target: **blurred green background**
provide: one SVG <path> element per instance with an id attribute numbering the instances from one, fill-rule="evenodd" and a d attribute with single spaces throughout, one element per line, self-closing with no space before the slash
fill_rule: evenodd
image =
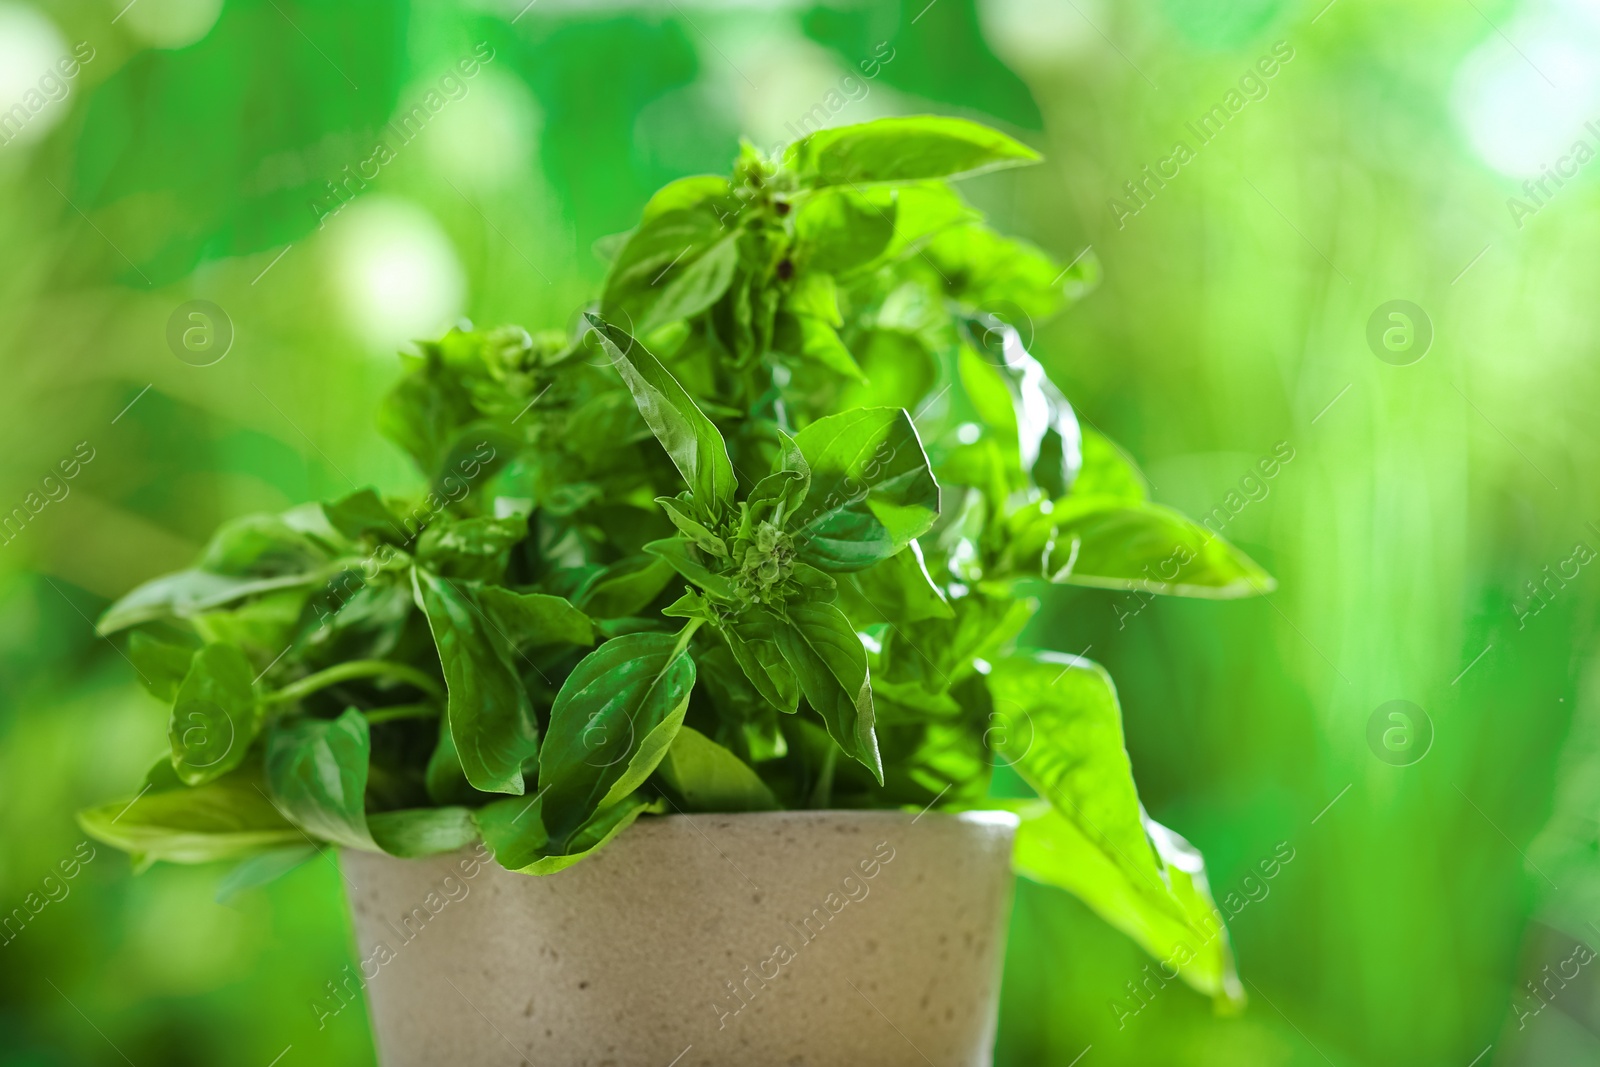
<path id="1" fill-rule="evenodd" d="M 1159 500 L 1212 520 L 1280 578 L 1271 598 L 1218 604 L 1061 589 L 1033 630 L 1036 642 L 1103 660 L 1121 683 L 1134 768 L 1150 812 L 1203 848 L 1230 922 L 1251 1006 L 1229 1019 L 1178 984 L 1134 1000 L 1146 958 L 1063 893 L 1023 884 L 1017 893 L 996 1057 L 1002 1065 L 1578 1064 L 1600 1062 L 1600 968 L 1572 964 L 1574 945 L 1600 946 L 1600 691 L 1594 630 L 1600 527 L 1596 302 L 1600 120 L 1600 13 L 1577 0 L 1141 0 L 917 0 L 839 5 L 343 0 L 61 0 L 46 7 L 0 1 L 0 512 L 25 511 L 0 538 L 0 912 L 21 904 L 82 842 L 71 812 L 134 789 L 162 745 L 164 713 L 89 620 L 132 583 L 185 564 L 221 518 L 376 486 L 410 487 L 401 455 L 372 429 L 399 347 L 457 320 L 560 327 L 598 290 L 597 238 L 628 228 L 651 190 L 672 177 L 727 168 L 742 132 L 765 148 L 790 139 L 807 114 L 837 125 L 894 113 L 959 113 L 1003 127 L 1045 151 L 1045 165 L 966 183 L 997 223 L 1069 261 L 1091 247 L 1105 282 L 1065 317 L 1026 332 L 1081 414 L 1143 462 Z M 344 1012 L 319 1032 L 310 1002 L 351 956 L 348 921 L 336 871 L 314 862 L 267 889 L 215 903 L 219 870 L 159 867 L 135 878 L 126 858 L 103 847 L 0 953 L 0 1064 L 370 1064 L 366 1019 Z M 1407 353 L 1368 345 L 1369 318 L 1397 298 L 1423 309 Z M 1401 754 L 1368 737 L 1373 713 L 1393 699 L 1424 710 Z M 391 160 L 372 157 L 382 126 L 414 117 Z M 1269 480 L 1250 475 L 1273 452 L 1292 455 Z M 1257 865 L 1293 850 L 1270 881 Z"/>

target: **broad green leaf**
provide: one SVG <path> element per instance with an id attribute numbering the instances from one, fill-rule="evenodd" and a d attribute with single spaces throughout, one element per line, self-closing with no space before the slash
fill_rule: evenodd
<path id="1" fill-rule="evenodd" d="M 679 575 L 693 583 L 702 591 L 725 603 L 740 603 L 742 599 L 732 578 L 713 569 L 718 563 L 702 554 L 697 546 L 682 538 L 667 538 L 645 544 L 645 551 L 668 563 Z"/>
<path id="2" fill-rule="evenodd" d="M 508 550 L 527 536 L 526 521 L 521 518 L 501 518 L 483 516 L 452 521 L 441 519 L 430 525 L 418 540 L 416 551 L 418 562 L 434 573 L 457 579 L 497 581 L 505 574 Z"/>
<path id="3" fill-rule="evenodd" d="M 722 435 L 675 378 L 643 345 L 628 333 L 594 315 L 586 314 L 586 320 L 601 340 L 602 346 L 623 378 L 642 416 L 687 482 L 701 507 L 727 506 L 732 504 L 738 486 Z"/>
<path id="4" fill-rule="evenodd" d="M 838 288 L 832 275 L 819 270 L 812 270 L 797 275 L 783 300 L 783 309 L 793 314 L 810 316 L 820 320 L 835 328 L 842 327 L 843 321 L 839 305 Z"/>
<path id="5" fill-rule="evenodd" d="M 864 600 L 871 609 L 859 617 L 860 623 L 871 624 L 886 621 L 909 623 L 927 619 L 954 619 L 954 612 L 944 593 L 934 582 L 927 569 L 920 545 L 913 539 L 902 551 L 866 569 L 851 574 L 839 584 Z M 847 609 L 852 600 L 848 591 L 845 597 Z"/>
<path id="6" fill-rule="evenodd" d="M 1113 442 L 1093 430 L 1084 430 L 1082 444 L 1083 459 L 1081 468 L 1071 487 L 1072 498 L 1092 497 L 1115 501 L 1128 505 L 1137 505 L 1146 502 L 1148 492 L 1145 480 L 1132 459 Z"/>
<path id="7" fill-rule="evenodd" d="M 1037 818 L 1017 842 L 1018 870 L 1071 891 L 1160 960 L 1171 962 L 1192 986 L 1223 1001 L 1239 997 L 1227 935 L 1207 894 L 1198 854 L 1189 849 L 1179 865 L 1159 852 L 1144 817 L 1124 744 L 1120 709 L 1113 683 L 1101 667 L 1081 658 L 1048 653 L 1003 657 L 994 663 L 988 681 L 998 725 L 987 734 L 997 753 L 1053 808 L 1053 815 Z M 1186 944 L 1192 956 L 1185 963 L 1172 956 L 1178 944 Z"/>
<path id="8" fill-rule="evenodd" d="M 849 411 L 816 420 L 795 436 L 813 474 L 804 508 L 791 526 L 803 559 L 823 569 L 836 572 L 860 570 L 890 556 L 930 528 L 939 513 L 939 489 L 909 414 L 904 409 L 878 408 Z"/>
<path id="9" fill-rule="evenodd" d="M 688 501 L 667 497 L 658 497 L 657 501 L 675 527 L 699 549 L 715 557 L 726 559 L 730 554 L 726 542 L 692 514 L 693 507 Z"/>
<path id="10" fill-rule="evenodd" d="M 776 626 L 781 625 L 763 612 L 750 612 L 743 618 L 720 629 L 735 660 L 748 680 L 766 701 L 783 713 L 794 713 L 798 707 L 800 687 L 794 671 L 785 659 L 778 643 Z"/>
<path id="11" fill-rule="evenodd" d="M 198 564 L 199 569 L 215 574 L 252 578 L 267 578 L 306 574 L 316 570 L 328 561 L 328 553 L 303 532 L 293 527 L 280 516 L 261 514 L 246 516 L 227 522 L 218 529 L 209 542 Z"/>
<path id="12" fill-rule="evenodd" d="M 864 381 L 865 375 L 835 329 L 824 320 L 811 315 L 783 312 L 777 317 L 773 339 L 774 348 L 783 353 L 812 361 L 845 378 Z"/>
<path id="13" fill-rule="evenodd" d="M 883 766 L 874 729 L 874 712 L 865 650 L 845 614 L 835 605 L 801 603 L 788 606 L 786 619 L 774 621 L 775 640 L 783 656 L 793 670 L 806 700 L 825 722 L 829 735 L 846 755 L 864 765 L 882 782 Z"/>
<path id="14" fill-rule="evenodd" d="M 725 180 L 690 178 L 658 194 L 647 207 L 640 225 L 627 239 L 610 267 L 601 298 L 601 315 L 629 322 L 634 333 L 647 333 L 661 325 L 697 314 L 715 302 L 728 288 L 738 263 L 737 232 L 729 229 L 722 219 L 732 211 Z"/>
<path id="15" fill-rule="evenodd" d="M 253 687 L 254 670 L 242 651 L 230 644 L 205 645 L 195 654 L 188 671 L 176 692 L 168 730 L 172 763 L 178 778 L 188 785 L 196 785 L 218 778 L 242 763 L 259 729 L 261 709 Z"/>
<path id="16" fill-rule="evenodd" d="M 1053 581 L 1100 588 L 1135 589 L 1182 596 L 1223 599 L 1261 595 L 1275 588 L 1275 581 L 1262 568 L 1231 544 L 1171 509 L 1149 503 L 1135 507 L 1112 506 L 1074 513 L 1071 498 L 1055 514 L 1040 516 L 1037 524 L 1052 524 L 1054 547 L 1043 560 L 1044 575 Z"/>
<path id="17" fill-rule="evenodd" d="M 141 632 L 133 632 L 129 637 L 126 652 L 147 691 L 160 700 L 171 703 L 190 668 L 197 648 L 168 643 Z"/>
<path id="18" fill-rule="evenodd" d="M 413 572 L 414 592 L 434 638 L 447 686 L 447 715 L 451 734 L 467 780 L 479 791 L 523 794 L 522 764 L 539 751 L 533 708 L 512 661 L 516 654 L 465 589 L 453 582 L 417 568 Z"/>
<path id="19" fill-rule="evenodd" d="M 651 803 L 637 794 L 629 795 L 593 814 L 562 843 L 554 843 L 544 824 L 547 800 L 542 793 L 532 797 L 493 801 L 477 810 L 474 817 L 483 839 L 500 865 L 515 872 L 533 875 L 546 875 L 559 872 L 597 851 L 629 826 L 640 815 L 653 809 Z"/>
<path id="20" fill-rule="evenodd" d="M 685 726 L 680 728 L 656 772 L 682 798 L 685 812 L 742 812 L 778 810 L 781 806 L 769 788 L 750 766 L 733 753 L 692 728 Z"/>
<path id="21" fill-rule="evenodd" d="M 414 858 L 455 851 L 479 839 L 479 831 L 472 811 L 464 807 L 447 807 L 412 809 L 370 814 L 366 817 L 372 838 L 383 851 L 402 858 Z"/>
<path id="22" fill-rule="evenodd" d="M 842 410 L 863 407 L 901 407 L 914 410 L 929 399 L 936 387 L 939 370 L 927 347 L 916 334 L 897 329 L 876 328 L 855 332 L 851 338 L 852 351 L 866 377 L 866 381 L 849 383 L 841 393 L 837 409 Z"/>
<path id="23" fill-rule="evenodd" d="M 170 618 L 188 618 L 200 613 L 230 604 L 249 596 L 280 590 L 314 585 L 322 579 L 319 573 L 294 574 L 269 577 L 244 577 L 223 575 L 197 569 L 189 569 L 160 577 L 140 585 L 107 608 L 97 623 L 97 633 L 105 636 L 138 624 Z"/>
<path id="24" fill-rule="evenodd" d="M 153 787 L 135 797 L 79 812 L 78 822 L 95 839 L 128 852 L 146 862 L 158 860 L 192 864 L 239 858 L 276 847 L 305 843 L 305 834 L 284 819 L 261 787 L 259 774 L 253 770 L 240 770 L 192 788 L 179 786 L 174 779 L 166 789 Z"/>
<path id="25" fill-rule="evenodd" d="M 625 558 L 603 569 L 583 590 L 578 603 L 586 614 L 597 619 L 614 619 L 636 615 L 658 597 L 673 579 L 674 571 L 671 565 L 656 556 L 642 554 Z"/>
<path id="26" fill-rule="evenodd" d="M 1067 267 L 1026 241 L 1003 237 L 979 222 L 943 229 L 928 242 L 922 252 L 943 278 L 947 295 L 968 307 L 1020 312 L 1039 324 L 1060 312 L 1068 303 L 1089 290 L 1098 281 L 1099 265 L 1091 252 Z"/>
<path id="27" fill-rule="evenodd" d="M 884 119 L 818 131 L 788 146 L 782 164 L 806 187 L 960 177 L 1002 167 L 1038 162 L 1038 153 L 1003 134 L 967 120 L 938 116 L 915 116 Z"/>
<path id="28" fill-rule="evenodd" d="M 189 622 L 197 636 L 206 644 L 226 643 L 237 646 L 256 662 L 269 663 L 287 647 L 300 628 L 311 591 L 303 587 L 270 591 L 223 609 L 214 609 L 191 616 Z"/>
<path id="29" fill-rule="evenodd" d="M 595 638 L 594 629 L 591 619 L 565 598 L 540 593 L 522 593 L 495 586 L 486 586 L 478 592 L 478 601 L 488 613 L 495 625 L 514 646 L 538 647 L 556 644 L 592 645 Z"/>
<path id="30" fill-rule="evenodd" d="M 267 736 L 265 755 L 266 778 L 271 795 L 283 813 L 312 836 L 352 848 L 377 851 L 364 810 L 371 747 L 367 721 L 356 708 L 349 708 L 335 720 L 301 717 L 279 722 Z"/>
<path id="31" fill-rule="evenodd" d="M 337 501 L 320 505 L 328 521 L 338 532 L 353 541 L 360 541 L 369 536 L 392 545 L 404 545 L 409 539 L 399 519 L 393 514 L 374 490 L 365 487 Z"/>
<path id="32" fill-rule="evenodd" d="M 654 769 L 681 723 L 695 679 L 695 666 L 675 635 L 640 633 L 610 639 L 583 659 L 564 682 L 551 709 L 549 730 L 539 756 L 539 781 L 544 825 L 559 848 L 598 810 L 633 791 Z"/>
<path id="33" fill-rule="evenodd" d="M 806 270 L 841 275 L 871 262 L 887 249 L 895 233 L 896 204 L 892 201 L 882 206 L 855 190 L 843 187 L 821 188 L 805 198 L 795 213 L 794 228 L 799 247 L 798 256 Z"/>
<path id="34" fill-rule="evenodd" d="M 450 731 L 448 715 L 440 716 L 438 739 L 424 770 L 424 785 L 429 798 L 435 805 L 446 805 L 466 802 L 477 796 L 467 780 Z"/>

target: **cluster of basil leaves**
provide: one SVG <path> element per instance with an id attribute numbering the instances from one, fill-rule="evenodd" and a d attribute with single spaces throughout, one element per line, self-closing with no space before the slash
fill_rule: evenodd
<path id="1" fill-rule="evenodd" d="M 637 229 L 612 241 L 604 295 L 576 334 L 459 330 L 424 346 L 382 408 L 380 426 L 415 459 L 429 486 L 416 500 L 383 499 L 371 492 L 224 525 L 194 568 L 144 584 L 106 611 L 101 632 L 130 631 L 125 650 L 151 692 L 172 705 L 170 748 L 137 797 L 83 813 L 86 830 L 146 862 L 244 859 L 229 884 L 263 881 L 329 843 L 412 858 L 484 840 L 504 867 L 539 874 L 562 869 L 598 848 L 642 813 L 829 808 L 1016 808 L 1023 817 L 1015 860 L 1023 873 L 1070 890 L 1202 990 L 1233 1001 L 1239 988 L 1197 853 L 1139 806 L 1111 679 L 1091 661 L 1015 647 L 1044 583 L 1065 583 L 1214 597 L 1249 595 L 1271 586 L 1255 563 L 1179 514 L 1149 502 L 1140 474 L 1110 441 L 1085 430 L 1027 350 L 1030 331 L 1094 281 L 1090 257 L 1065 269 L 1035 247 L 991 231 L 946 179 L 1036 160 L 1035 152 L 999 133 L 962 120 L 918 116 L 819 131 L 770 161 L 746 146 L 731 176 L 674 181 L 649 200 Z M 1013 803 L 990 796 L 996 766 L 1012 768 L 1040 799 Z"/>

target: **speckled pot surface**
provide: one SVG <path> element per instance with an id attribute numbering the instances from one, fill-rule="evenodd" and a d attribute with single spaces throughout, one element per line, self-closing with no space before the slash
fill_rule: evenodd
<path id="1" fill-rule="evenodd" d="M 1011 899 L 1010 855 L 1015 819 L 1006 813 L 923 814 L 828 811 L 643 818 L 594 857 L 546 878 L 512 874 L 470 852 L 417 861 L 349 851 L 342 854 L 361 957 L 360 974 L 345 981 L 365 987 L 383 1067 L 450 1065 L 584 1067 L 979 1067 L 990 1064 L 1006 921 Z"/>

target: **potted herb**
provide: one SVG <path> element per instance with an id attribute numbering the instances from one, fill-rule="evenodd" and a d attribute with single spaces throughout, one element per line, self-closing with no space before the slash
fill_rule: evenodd
<path id="1" fill-rule="evenodd" d="M 339 849 L 355 912 L 360 961 L 311 1005 L 320 1025 L 368 989 L 384 1062 L 564 1063 L 988 1062 L 1010 868 L 1075 894 L 1197 989 L 1228 1004 L 1241 996 L 1198 853 L 1139 806 L 1111 679 L 1089 660 L 1017 647 L 1041 589 L 1050 582 L 1217 598 L 1256 594 L 1271 580 L 1239 551 L 1149 498 L 1137 469 L 1110 441 L 1081 427 L 1016 328 L 1054 314 L 1092 282 L 1092 259 L 1065 269 L 1035 247 L 994 233 L 946 181 L 1038 158 L 1014 139 L 966 121 L 919 116 L 819 131 L 769 161 L 746 145 L 731 177 L 689 177 L 662 188 L 618 242 L 602 296 L 576 334 L 459 330 L 424 346 L 384 404 L 380 423 L 427 478 L 421 496 L 388 500 L 371 491 L 222 526 L 194 568 L 141 585 L 103 615 L 151 693 L 171 704 L 170 748 L 137 796 L 81 814 L 87 831 L 147 863 L 240 860 L 234 884 L 260 882 L 327 848 Z"/>

